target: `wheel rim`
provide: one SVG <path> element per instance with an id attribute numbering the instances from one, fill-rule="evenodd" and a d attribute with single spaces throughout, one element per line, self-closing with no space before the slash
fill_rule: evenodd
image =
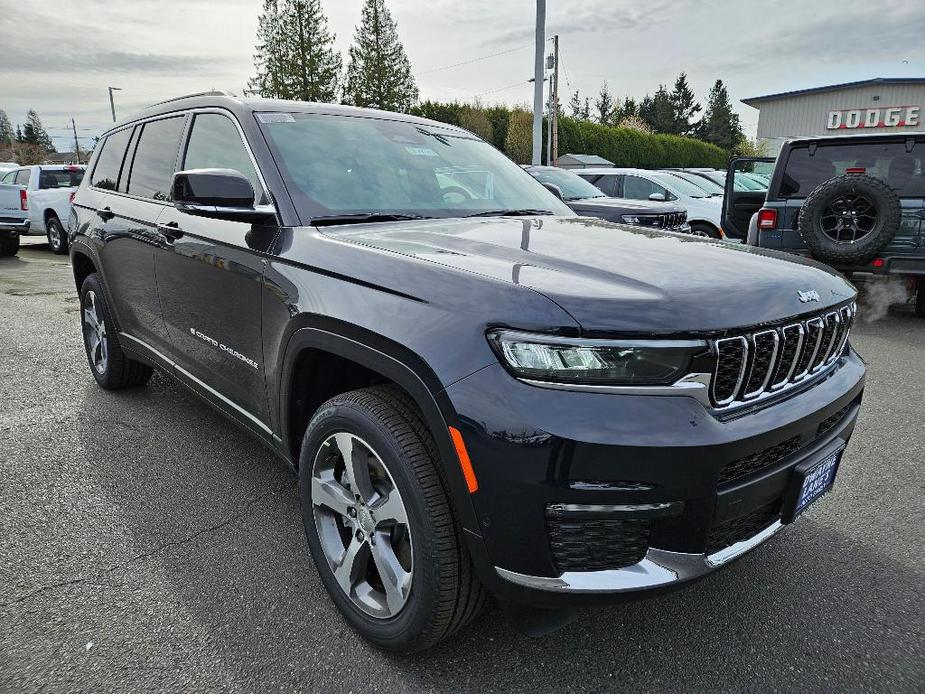
<path id="1" fill-rule="evenodd" d="M 106 326 L 99 308 L 94 290 L 87 291 L 83 313 L 83 320 L 85 343 L 90 360 L 93 366 L 100 375 L 105 374 L 108 363 L 108 340 L 106 332 Z"/>
<path id="2" fill-rule="evenodd" d="M 835 197 L 824 209 L 821 218 L 822 232 L 829 238 L 839 244 L 852 244 L 862 239 L 872 232 L 877 222 L 877 208 L 875 203 L 865 195 L 855 194 L 846 194 Z"/>
<path id="3" fill-rule="evenodd" d="M 314 460 L 311 479 L 311 496 L 315 526 L 323 553 L 339 587 L 357 607 L 370 616 L 381 619 L 394 617 L 406 604 L 411 589 L 413 569 L 411 532 L 404 504 L 392 477 L 380 456 L 364 441 L 354 434 L 340 432 L 331 435 L 322 443 Z"/>
<path id="4" fill-rule="evenodd" d="M 59 247 L 61 239 L 60 238 L 60 233 L 57 225 L 53 223 L 49 223 L 49 234 L 50 244 L 54 250 Z"/>

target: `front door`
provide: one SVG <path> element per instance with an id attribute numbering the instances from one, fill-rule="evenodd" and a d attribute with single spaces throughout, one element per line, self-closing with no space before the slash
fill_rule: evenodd
<path id="1" fill-rule="evenodd" d="M 261 333 L 261 304 L 265 253 L 278 231 L 277 226 L 259 227 L 246 223 L 191 216 L 168 206 L 158 220 L 158 228 L 164 234 L 162 247 L 157 256 L 158 291 L 177 366 L 181 373 L 214 402 L 265 435 L 270 434 Z M 209 168 L 233 169 L 247 176 L 254 186 L 258 204 L 269 201 L 237 126 L 230 116 L 217 112 L 201 112 L 194 115 L 180 166 L 182 170 Z"/>

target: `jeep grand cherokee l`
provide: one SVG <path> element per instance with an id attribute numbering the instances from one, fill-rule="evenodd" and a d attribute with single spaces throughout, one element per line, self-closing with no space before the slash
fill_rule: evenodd
<path id="1" fill-rule="evenodd" d="M 321 580 L 349 624 L 380 647 L 397 650 L 426 648 L 472 620 L 491 593 L 508 605 L 566 609 L 679 586 L 724 565 L 780 530 L 830 486 L 859 412 L 865 369 L 848 342 L 856 292 L 843 278 L 810 261 L 685 235 L 577 217 L 549 191 L 488 144 L 459 128 L 405 115 L 331 105 L 240 99 L 211 93 L 161 103 L 105 132 L 74 201 L 69 243 L 90 372 L 106 390 L 142 385 L 158 367 L 255 435 L 297 469 L 306 537 Z"/>

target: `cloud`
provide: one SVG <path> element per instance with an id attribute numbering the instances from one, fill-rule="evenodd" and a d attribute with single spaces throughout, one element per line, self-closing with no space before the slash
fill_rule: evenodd
<path id="1" fill-rule="evenodd" d="M 206 73 L 211 70 L 219 70 L 227 61 L 221 58 L 209 56 L 139 53 L 117 51 L 101 52 L 89 52 L 84 50 L 68 51 L 57 48 L 49 51 L 19 51 L 7 52 L 3 60 L 3 69 L 24 73 L 49 73 L 56 74 L 73 72 L 80 73 L 126 73 L 145 72 L 150 73 L 181 72 Z"/>

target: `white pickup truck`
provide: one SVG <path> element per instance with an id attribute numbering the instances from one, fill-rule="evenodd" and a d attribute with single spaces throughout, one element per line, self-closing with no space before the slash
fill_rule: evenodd
<path id="1" fill-rule="evenodd" d="M 29 218 L 28 235 L 46 235 L 51 249 L 56 254 L 67 253 L 67 237 L 65 231 L 65 225 L 70 213 L 71 200 L 84 175 L 85 167 L 80 165 L 35 165 L 22 167 L 5 172 L 0 179 L 0 184 L 13 185 L 25 191 L 25 203 Z"/>
<path id="2" fill-rule="evenodd" d="M 23 187 L 13 184 L 6 184 L 0 183 L 0 257 L 15 256 L 19 248 L 19 235 L 28 233 L 30 226 L 30 219 L 27 204 L 27 194 Z"/>

